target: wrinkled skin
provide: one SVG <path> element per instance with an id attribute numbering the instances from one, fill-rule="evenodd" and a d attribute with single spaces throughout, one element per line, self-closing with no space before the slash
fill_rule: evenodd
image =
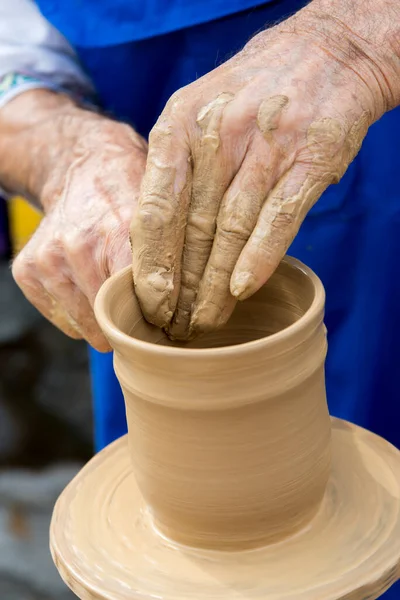
<path id="1" fill-rule="evenodd" d="M 307 8 L 289 20 L 255 37 L 237 56 L 172 96 L 150 136 L 148 160 L 139 203 L 132 223 L 133 265 L 136 289 L 144 314 L 149 321 L 167 329 L 171 337 L 182 339 L 219 327 L 227 321 L 237 301 L 249 297 L 267 281 L 288 249 L 307 213 L 328 186 L 339 181 L 358 151 L 370 124 L 398 102 L 389 83 L 397 78 L 391 60 L 380 54 L 377 46 L 352 32 L 340 22 Z"/>
<path id="2" fill-rule="evenodd" d="M 108 276 L 131 263 L 131 252 L 129 240 L 129 226 L 145 166 L 147 146 L 129 127 L 82 111 L 67 121 L 68 136 L 64 138 L 62 157 L 46 180 L 39 195 L 45 215 L 38 229 L 14 261 L 12 268 L 14 278 L 26 296 L 44 316 L 71 337 L 84 338 L 94 347 L 102 351 L 110 349 L 94 317 L 93 306 L 98 289 Z"/>

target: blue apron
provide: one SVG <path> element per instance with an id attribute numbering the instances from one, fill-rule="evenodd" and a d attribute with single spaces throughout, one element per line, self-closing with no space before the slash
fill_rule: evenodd
<path id="1" fill-rule="evenodd" d="M 371 128 L 359 154 L 339 184 L 328 189 L 308 215 L 289 252 L 310 266 L 321 278 L 327 291 L 326 320 L 329 337 L 329 349 L 326 367 L 328 403 L 331 413 L 375 431 L 400 447 L 400 405 L 397 390 L 397 351 L 400 332 L 400 280 L 397 260 L 400 255 L 400 196 L 399 169 L 400 108 L 386 115 Z M 70 40 L 95 84 L 103 106 L 118 118 L 129 120 L 142 135 L 146 136 L 172 93 L 211 70 L 241 48 L 252 35 L 269 23 L 275 23 L 300 8 L 305 1 L 283 0 L 266 3 L 248 0 L 94 0 L 63 2 L 39 0 L 38 4 L 45 16 Z M 96 425 L 96 444 L 99 449 L 127 431 L 122 394 L 113 371 L 112 356 L 91 351 L 92 375 Z M 400 587 L 396 584 L 386 596 L 387 600 L 400 599 Z"/>

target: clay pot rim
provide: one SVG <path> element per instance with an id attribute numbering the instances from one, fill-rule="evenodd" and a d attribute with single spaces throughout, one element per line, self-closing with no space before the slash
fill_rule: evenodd
<path id="1" fill-rule="evenodd" d="M 94 310 L 96 318 L 107 338 L 111 341 L 111 345 L 116 349 L 122 345 L 158 355 L 182 357 L 195 356 L 212 356 L 236 354 L 239 350 L 252 350 L 271 347 L 308 328 L 319 313 L 323 315 L 325 300 L 325 290 L 319 277 L 308 267 L 299 260 L 286 255 L 282 261 L 303 272 L 313 284 L 314 290 L 314 297 L 308 309 L 298 320 L 284 329 L 268 336 L 238 344 L 219 347 L 199 348 L 191 348 L 166 346 L 144 341 L 129 335 L 118 329 L 111 318 L 108 297 L 116 283 L 124 279 L 127 273 L 131 271 L 130 265 L 114 274 L 103 283 L 95 299 Z"/>

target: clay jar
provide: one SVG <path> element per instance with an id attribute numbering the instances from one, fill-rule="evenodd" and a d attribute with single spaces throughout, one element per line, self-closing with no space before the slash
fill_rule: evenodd
<path id="1" fill-rule="evenodd" d="M 218 331 L 183 345 L 173 343 L 161 331 L 144 320 L 135 296 L 130 267 L 106 281 L 98 296 L 95 307 L 97 319 L 115 351 L 114 366 L 125 396 L 130 454 L 135 477 L 157 530 L 171 540 L 192 546 L 226 550 L 242 550 L 275 542 L 295 533 L 313 518 L 321 502 L 330 471 L 330 421 L 325 397 L 324 364 L 326 353 L 326 332 L 323 324 L 324 290 L 317 276 L 296 260 L 286 258 L 265 286 L 251 298 L 238 305 L 228 324 Z"/>

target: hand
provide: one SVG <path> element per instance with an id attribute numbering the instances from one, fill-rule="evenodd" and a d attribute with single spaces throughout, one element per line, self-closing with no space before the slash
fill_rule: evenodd
<path id="1" fill-rule="evenodd" d="M 129 240 L 129 226 L 145 166 L 147 150 L 146 144 L 130 127 L 84 111 L 74 111 L 72 115 L 60 115 L 51 125 L 60 130 L 59 140 L 63 147 L 44 181 L 39 196 L 45 215 L 37 231 L 15 260 L 12 267 L 14 278 L 27 298 L 49 320 L 71 337 L 84 338 L 94 347 L 102 351 L 110 350 L 108 343 L 101 332 L 93 313 L 93 305 L 99 287 L 109 275 L 131 263 L 131 252 Z"/>
<path id="2" fill-rule="evenodd" d="M 170 100 L 150 136 L 148 160 L 139 204 L 132 223 L 133 267 L 137 293 L 146 318 L 157 325 L 168 328 L 170 336 L 182 339 L 223 325 L 232 313 L 236 300 L 243 300 L 260 288 L 272 274 L 290 245 L 307 213 L 329 184 L 338 182 L 357 153 L 370 124 L 399 101 L 389 82 L 396 82 L 394 53 L 379 53 L 379 46 L 354 33 L 334 16 L 316 11 L 314 2 L 288 21 L 258 35 L 234 58 L 174 95 Z"/>

